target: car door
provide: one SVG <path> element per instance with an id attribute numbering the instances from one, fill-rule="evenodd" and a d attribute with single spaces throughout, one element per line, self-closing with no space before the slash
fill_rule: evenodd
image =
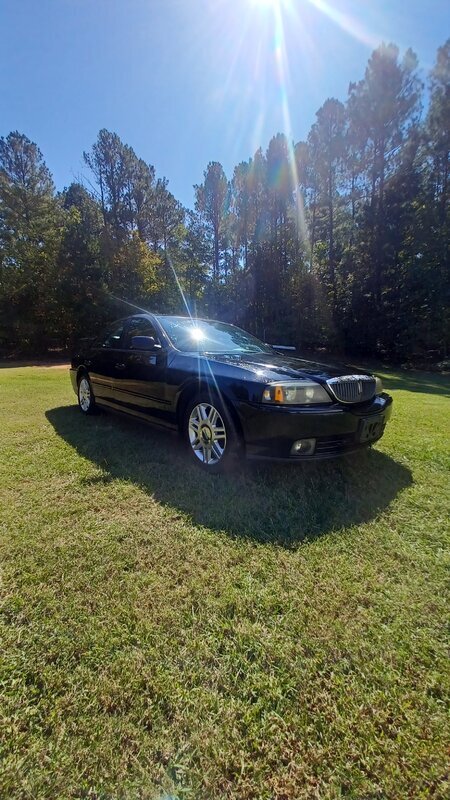
<path id="1" fill-rule="evenodd" d="M 117 360 L 113 388 L 114 402 L 124 410 L 136 415 L 149 417 L 154 421 L 163 424 L 168 421 L 169 402 L 166 397 L 167 350 L 151 320 L 143 317 L 137 317 L 129 320 L 125 329 L 120 356 Z M 135 336 L 153 337 L 155 346 L 145 350 L 135 348 L 132 341 Z"/>
<path id="2" fill-rule="evenodd" d="M 104 401 L 108 403 L 114 401 L 113 392 L 113 385 L 116 369 L 116 365 L 121 348 L 125 326 L 125 320 L 121 320 L 112 324 L 96 342 L 92 348 L 86 366 L 87 366 L 95 397 L 100 402 Z"/>

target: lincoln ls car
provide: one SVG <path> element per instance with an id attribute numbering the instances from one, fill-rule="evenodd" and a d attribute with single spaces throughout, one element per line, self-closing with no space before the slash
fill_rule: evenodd
<path id="1" fill-rule="evenodd" d="M 208 471 L 217 471 L 237 457 L 281 459 L 300 462 L 343 455 L 368 447 L 381 438 L 392 412 L 392 398 L 384 392 L 381 380 L 373 374 L 302 360 L 288 349 L 267 344 L 236 326 L 213 320 L 145 313 L 132 315 L 113 324 L 97 339 L 81 345 L 72 358 L 70 375 L 81 413 L 92 414 L 99 407 L 111 409 L 180 433 L 193 462 Z"/>

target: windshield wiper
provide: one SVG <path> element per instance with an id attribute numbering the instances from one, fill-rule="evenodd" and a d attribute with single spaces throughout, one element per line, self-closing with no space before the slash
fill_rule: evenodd
<path id="1" fill-rule="evenodd" d="M 201 351 L 202 355 L 231 355 L 240 357 L 243 354 L 238 351 Z"/>

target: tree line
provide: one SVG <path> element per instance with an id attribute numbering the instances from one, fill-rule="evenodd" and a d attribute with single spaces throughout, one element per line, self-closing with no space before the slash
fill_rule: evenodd
<path id="1" fill-rule="evenodd" d="M 372 53 L 361 81 L 350 84 L 347 100 L 327 99 L 319 110 L 306 140 L 295 144 L 279 133 L 227 177 L 219 162 L 208 163 L 201 183 L 195 186 L 195 208 L 184 208 L 170 192 L 167 182 L 114 133 L 102 129 L 90 151 L 83 154 L 87 178 L 57 193 L 39 147 L 17 130 L 0 139 L 0 351 L 42 353 L 49 347 L 71 347 L 79 337 L 94 335 L 107 320 L 126 315 L 134 306 L 162 312 L 189 313 L 221 318 L 243 326 L 265 340 L 404 360 L 445 358 L 448 354 L 450 323 L 449 195 L 448 186 L 450 143 L 450 39 L 438 50 L 436 62 L 423 84 L 415 55 L 410 49 L 401 57 L 396 45 L 382 45 Z"/>

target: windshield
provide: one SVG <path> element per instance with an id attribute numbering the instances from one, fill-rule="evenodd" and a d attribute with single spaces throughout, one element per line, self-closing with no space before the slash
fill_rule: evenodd
<path id="1" fill-rule="evenodd" d="M 273 349 L 250 334 L 237 327 L 220 322 L 200 320 L 180 317 L 158 317 L 158 320 L 174 346 L 181 351 L 188 352 L 194 351 L 213 354 L 226 353 L 248 354 L 253 353 L 273 353 Z"/>

